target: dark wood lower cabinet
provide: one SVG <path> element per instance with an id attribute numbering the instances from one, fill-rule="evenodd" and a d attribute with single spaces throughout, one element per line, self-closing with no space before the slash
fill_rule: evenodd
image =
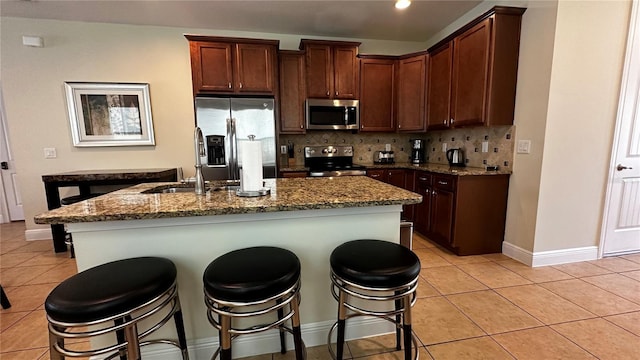
<path id="1" fill-rule="evenodd" d="M 415 171 L 415 192 L 423 195 L 423 202 L 415 206 L 414 221 L 414 227 L 416 231 L 459 255 L 469 255 L 501 252 L 504 236 L 509 179 L 509 175 L 479 175 L 457 176 Z"/>

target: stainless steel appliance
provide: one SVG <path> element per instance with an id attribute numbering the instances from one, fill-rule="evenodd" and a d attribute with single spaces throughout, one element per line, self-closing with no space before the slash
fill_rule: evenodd
<path id="1" fill-rule="evenodd" d="M 411 139 L 410 142 L 412 147 L 411 156 L 411 162 L 415 164 L 425 163 L 425 155 L 424 150 L 425 144 L 424 140 L 420 139 Z"/>
<path id="2" fill-rule="evenodd" d="M 462 149 L 456 148 L 452 149 L 447 150 L 446 155 L 448 161 L 450 166 L 460 166 L 464 167 L 465 165 L 464 157 Z"/>
<path id="3" fill-rule="evenodd" d="M 230 180 L 239 180 L 239 170 L 242 166 L 241 161 L 239 142 L 248 140 L 249 135 L 255 135 L 255 140 L 261 142 L 262 148 L 263 178 L 275 178 L 277 173 L 276 162 L 274 99 L 250 98 L 220 98 L 196 97 L 195 104 L 196 124 L 201 130 L 204 137 L 205 147 L 205 154 L 201 157 L 202 163 L 202 173 L 205 180 L 225 179 Z"/>
<path id="4" fill-rule="evenodd" d="M 393 151 L 377 151 L 375 154 L 374 163 L 379 164 L 394 164 L 395 160 L 395 156 Z"/>
<path id="5" fill-rule="evenodd" d="M 304 165 L 309 168 L 311 177 L 349 176 L 359 176 L 366 175 L 366 170 L 365 166 L 353 164 L 353 146 L 330 146 L 308 146 L 304 148 Z"/>
<path id="6" fill-rule="evenodd" d="M 309 130 L 359 130 L 359 100 L 341 100 L 319 99 L 306 99 L 306 128 Z"/>

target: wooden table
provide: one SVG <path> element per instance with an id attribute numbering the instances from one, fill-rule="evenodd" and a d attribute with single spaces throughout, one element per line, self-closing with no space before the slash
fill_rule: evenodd
<path id="1" fill-rule="evenodd" d="M 81 195 L 89 195 L 91 186 L 108 185 L 135 185 L 141 183 L 154 182 L 177 181 L 177 168 L 153 168 L 151 169 L 119 169 L 97 170 L 85 170 L 45 175 L 41 176 L 45 186 L 47 205 L 49 210 L 55 209 L 61 207 L 59 188 L 75 186 L 78 187 Z M 51 225 L 52 235 L 55 252 L 63 252 L 68 251 L 65 242 L 65 234 L 64 225 L 56 224 L 58 225 Z"/>

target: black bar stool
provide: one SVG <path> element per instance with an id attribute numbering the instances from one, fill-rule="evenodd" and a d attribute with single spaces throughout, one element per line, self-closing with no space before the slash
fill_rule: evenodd
<path id="1" fill-rule="evenodd" d="M 45 308 L 49 324 L 50 352 L 50 359 L 59 360 L 68 357 L 83 357 L 110 354 L 110 358 L 119 355 L 121 359 L 140 360 L 140 346 L 156 343 L 169 344 L 178 347 L 181 351 L 183 360 L 188 360 L 188 355 L 181 308 L 177 290 L 176 276 L 177 272 L 175 265 L 168 259 L 156 257 L 139 257 L 110 262 L 81 272 L 69 278 L 54 288 L 45 301 Z M 114 343 L 101 348 L 86 350 L 74 350 L 65 346 L 65 339 L 85 339 L 111 333 L 116 335 Z M 140 341 L 168 322 L 173 316 L 179 341 L 169 339 Z M 142 320 L 154 315 L 157 322 L 140 330 Z"/>
<path id="2" fill-rule="evenodd" d="M 79 195 L 75 195 L 63 198 L 60 201 L 61 206 L 67 206 L 75 203 L 93 198 L 104 194 L 100 193 L 89 193 L 91 194 Z M 72 237 L 70 233 L 65 233 L 65 243 L 69 249 L 71 258 L 75 258 L 75 254 L 74 250 Z"/>
<path id="3" fill-rule="evenodd" d="M 220 360 L 232 360 L 231 343 L 237 336 L 265 331 L 277 327 L 280 331 L 281 353 L 286 353 L 284 330 L 293 334 L 296 360 L 306 359 L 306 352 L 301 336 L 299 310 L 300 296 L 300 262 L 296 255 L 288 250 L 275 247 L 251 247 L 230 252 L 218 257 L 208 265 L 203 275 L 205 300 L 209 322 L 219 330 L 220 346 L 213 355 L 212 360 L 220 354 Z M 233 321 L 242 319 L 264 320 L 263 315 L 277 313 L 277 319 L 269 322 L 256 325 L 239 327 Z M 285 322 L 291 319 L 292 327 L 286 327 Z"/>
<path id="4" fill-rule="evenodd" d="M 330 257 L 331 276 L 333 297 L 338 301 L 338 320 L 331 329 L 328 336 L 329 351 L 333 359 L 342 360 L 343 356 L 346 322 L 348 318 L 359 316 L 376 316 L 394 323 L 396 328 L 396 349 L 401 350 L 401 333 L 404 333 L 405 360 L 412 360 L 412 342 L 415 349 L 413 359 L 418 359 L 418 343 L 411 326 L 411 308 L 416 300 L 416 291 L 421 265 L 418 257 L 406 247 L 385 240 L 352 240 L 335 248 Z M 383 310 L 379 307 L 369 306 L 381 302 L 395 302 L 393 309 Z M 331 338 L 336 326 L 338 330 L 336 352 L 331 348 Z"/>

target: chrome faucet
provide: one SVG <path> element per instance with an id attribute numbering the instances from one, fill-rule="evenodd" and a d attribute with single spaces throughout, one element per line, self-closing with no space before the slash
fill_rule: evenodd
<path id="1" fill-rule="evenodd" d="M 195 192 L 197 195 L 201 195 L 205 194 L 205 184 L 202 172 L 202 164 L 201 157 L 206 155 L 205 150 L 205 145 L 203 135 L 201 129 L 196 126 L 194 134 L 195 160 Z"/>

